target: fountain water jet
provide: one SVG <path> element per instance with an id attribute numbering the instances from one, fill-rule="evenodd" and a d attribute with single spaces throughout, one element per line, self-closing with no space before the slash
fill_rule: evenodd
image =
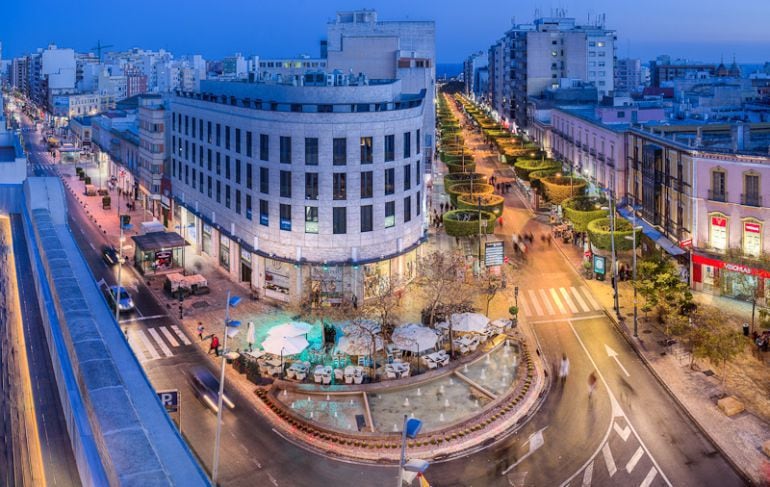
<path id="1" fill-rule="evenodd" d="M 439 417 L 439 421 L 443 423 L 445 421 L 444 414 L 442 413 L 440 413 Z"/>
<path id="2" fill-rule="evenodd" d="M 405 397 L 403 404 L 404 407 L 409 407 L 410 403 L 409 402 L 409 398 L 407 397 Z"/>
<path id="3" fill-rule="evenodd" d="M 449 408 L 450 406 L 450 402 L 448 398 L 444 400 L 444 406 L 445 408 Z"/>
<path id="4" fill-rule="evenodd" d="M 418 388 L 417 391 L 416 395 L 418 396 L 418 397 L 422 395 L 421 392 L 421 388 Z"/>
<path id="5" fill-rule="evenodd" d="M 480 376 L 481 379 L 485 379 L 486 377 L 486 368 L 482 368 L 482 370 Z"/>
<path id="6" fill-rule="evenodd" d="M 328 394 L 326 394 L 326 401 L 329 401 L 330 399 L 330 395 Z"/>

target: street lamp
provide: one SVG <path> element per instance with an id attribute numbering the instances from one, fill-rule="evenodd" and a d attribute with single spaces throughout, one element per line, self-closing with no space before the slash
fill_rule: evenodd
<path id="1" fill-rule="evenodd" d="M 632 240 L 633 250 L 633 271 L 634 311 L 633 320 L 634 324 L 633 333 L 633 337 L 638 337 L 638 317 L 637 294 L 637 288 L 636 284 L 637 276 L 637 263 L 636 240 L 637 232 L 642 230 L 642 227 L 636 225 L 636 215 L 634 207 L 631 208 L 632 214 L 632 221 L 633 231 L 631 236 L 626 238 Z"/>
<path id="2" fill-rule="evenodd" d="M 403 423 L 401 455 L 399 465 L 398 482 L 397 486 L 401 487 L 403 482 L 403 475 L 405 470 L 422 473 L 427 468 L 428 464 L 426 461 L 412 460 L 407 463 L 406 460 L 406 455 L 407 437 L 414 439 L 419 433 L 422 427 L 422 421 L 416 418 L 409 418 L 405 413 Z"/>
<path id="3" fill-rule="evenodd" d="M 615 240 L 615 204 L 613 191 L 609 189 L 602 189 L 602 191 L 608 194 L 609 202 L 609 208 L 608 206 L 610 225 L 611 247 L 612 282 L 613 286 L 614 302 L 614 307 L 616 315 L 620 320 L 618 285 L 617 262 Z"/>
<path id="4" fill-rule="evenodd" d="M 217 406 L 217 419 L 215 439 L 214 456 L 212 472 L 212 484 L 216 485 L 219 463 L 219 451 L 221 432 L 223 403 L 225 376 L 226 359 L 227 351 L 228 328 L 237 328 L 242 324 L 238 321 L 234 321 L 230 319 L 230 307 L 236 308 L 242 299 L 240 296 L 231 296 L 230 290 L 227 294 L 226 312 L 224 323 L 224 329 L 222 359 Z"/>

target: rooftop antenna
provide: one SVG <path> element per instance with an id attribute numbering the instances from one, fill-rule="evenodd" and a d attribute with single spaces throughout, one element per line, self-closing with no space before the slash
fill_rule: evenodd
<path id="1" fill-rule="evenodd" d="M 102 50 L 105 49 L 110 48 L 115 46 L 111 45 L 103 45 L 102 46 L 101 41 L 98 40 L 96 46 L 91 48 L 92 52 L 94 49 L 97 53 L 97 56 L 100 63 L 101 63 L 102 59 Z"/>

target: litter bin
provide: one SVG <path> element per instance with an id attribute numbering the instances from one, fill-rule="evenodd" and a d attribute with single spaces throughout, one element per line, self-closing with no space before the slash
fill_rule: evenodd
<path id="1" fill-rule="evenodd" d="M 743 335 L 748 337 L 749 335 L 749 328 L 750 328 L 748 323 L 743 323 L 742 330 L 743 328 Z"/>

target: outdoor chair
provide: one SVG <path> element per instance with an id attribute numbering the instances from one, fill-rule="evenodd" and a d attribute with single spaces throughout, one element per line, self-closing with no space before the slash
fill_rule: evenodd
<path id="1" fill-rule="evenodd" d="M 344 377 L 344 373 L 343 369 L 339 368 L 335 368 L 334 371 L 334 375 L 335 381 L 343 381 Z"/>
<path id="2" fill-rule="evenodd" d="M 298 372 L 295 375 L 296 379 L 299 381 L 303 381 L 305 380 L 307 375 L 306 373 Z"/>

